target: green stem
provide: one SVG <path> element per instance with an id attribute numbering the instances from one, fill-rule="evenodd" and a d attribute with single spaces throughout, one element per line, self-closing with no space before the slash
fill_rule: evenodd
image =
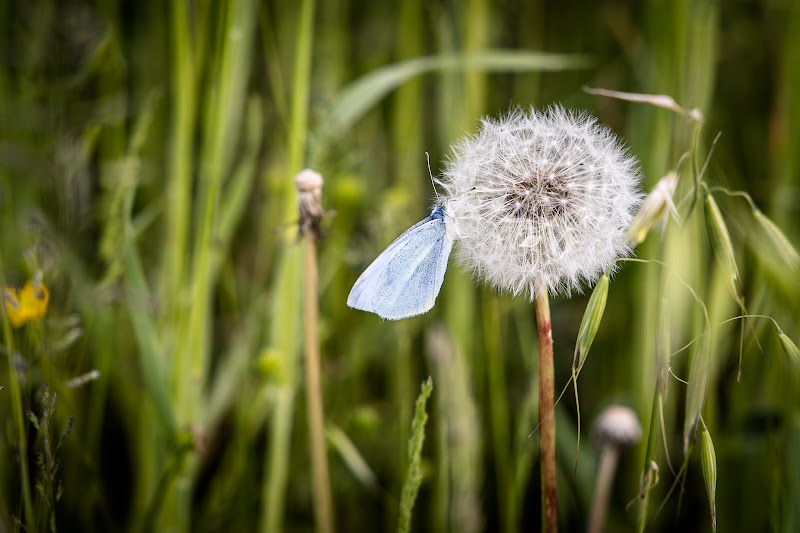
<path id="1" fill-rule="evenodd" d="M 542 501 L 542 532 L 553 533 L 557 532 L 558 504 L 556 469 L 556 451 L 554 405 L 554 374 L 553 345 L 548 295 L 546 290 L 541 290 L 535 300 L 536 315 L 538 332 L 538 361 L 540 437 L 540 458 Z"/>
<path id="2" fill-rule="evenodd" d="M 498 299 L 493 296 L 483 298 L 484 320 L 484 335 L 489 360 L 486 366 L 489 398 L 489 408 L 491 415 L 491 427 L 498 492 L 497 496 L 503 529 L 507 533 L 511 533 L 517 530 L 517 525 L 513 517 L 510 494 L 512 489 L 509 455 L 509 419 L 505 369 L 503 357 L 502 329 Z"/>
<path id="3" fill-rule="evenodd" d="M 285 237 L 274 281 L 274 302 L 281 305 L 273 308 L 270 341 L 282 358 L 286 373 L 284 381 L 276 395 L 272 432 L 262 489 L 262 503 L 261 532 L 282 531 L 285 495 L 288 481 L 288 467 L 291 451 L 291 430 L 293 423 L 296 384 L 295 369 L 297 349 L 297 341 L 294 335 L 297 310 L 297 270 L 300 264 L 298 255 L 292 246 L 290 238 Z M 289 127 L 287 134 L 287 167 L 292 178 L 303 167 L 307 132 L 308 101 L 314 22 L 315 0 L 303 0 L 299 8 Z M 291 178 L 286 177 L 282 201 L 283 205 L 277 216 L 287 220 L 292 209 L 296 209 L 296 195 Z M 256 265 L 257 277 L 267 271 L 266 264 L 271 258 L 259 252 Z"/>
<path id="4" fill-rule="evenodd" d="M 25 530 L 32 532 L 38 531 L 31 493 L 29 472 L 27 459 L 28 455 L 26 426 L 22 403 L 22 396 L 19 384 L 19 377 L 13 360 L 15 352 L 12 333 L 5 309 L 5 299 L 4 294 L 0 296 L 0 305 L 4 305 L 0 312 L 0 322 L 2 322 L 3 337 L 8 360 L 9 370 L 8 388 L 11 399 L 13 417 L 17 435 L 22 495 L 25 514 Z M 2 257 L 0 255 L 0 290 L 4 290 L 5 284 L 5 278 L 3 274 Z"/>
<path id="5" fill-rule="evenodd" d="M 636 532 L 642 533 L 647 525 L 647 514 L 649 499 L 651 480 L 651 463 L 654 459 L 656 439 L 656 433 L 658 425 L 658 408 L 660 401 L 660 384 L 657 384 L 654 391 L 647 444 L 640 483 L 640 495 L 641 499 L 637 521 Z"/>
<path id="6" fill-rule="evenodd" d="M 188 254 L 189 214 L 191 210 L 191 166 L 196 104 L 195 83 L 195 59 L 188 24 L 189 19 L 188 4 L 180 0 L 173 0 L 168 10 L 171 42 L 170 47 L 171 70 L 173 78 L 171 85 L 171 104 L 174 110 L 170 118 L 170 140 L 168 158 L 169 177 L 166 191 L 169 208 L 165 210 L 166 219 L 163 275 L 161 281 L 162 294 L 173 293 L 184 285 L 186 258 Z M 175 319 L 177 300 L 168 298 L 167 323 Z"/>

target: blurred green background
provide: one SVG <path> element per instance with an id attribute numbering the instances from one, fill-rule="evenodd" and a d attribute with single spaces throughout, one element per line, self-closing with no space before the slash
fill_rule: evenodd
<path id="1" fill-rule="evenodd" d="M 31 278 L 51 292 L 46 316 L 15 328 L 4 320 L 0 392 L 0 531 L 314 531 L 302 360 L 302 248 L 297 242 L 296 172 L 310 166 L 324 175 L 325 236 L 319 244 L 319 325 L 328 453 L 336 530 L 352 532 L 396 530 L 415 400 L 425 377 L 433 376 L 419 497 L 413 510 L 412 531 L 534 531 L 539 529 L 538 439 L 536 435 L 536 332 L 533 305 L 477 286 L 453 261 L 433 312 L 396 323 L 347 308 L 346 297 L 357 276 L 395 236 L 428 214 L 434 200 L 424 152 L 436 176 L 452 142 L 475 130 L 481 115 L 499 115 L 514 105 L 544 107 L 554 102 L 590 111 L 621 136 L 640 161 L 647 192 L 689 151 L 675 198 L 692 198 L 692 185 L 718 131 L 722 133 L 703 179 L 710 185 L 745 191 L 794 243 L 799 241 L 800 107 L 800 4 L 793 0 L 636 2 L 614 1 L 319 2 L 8 1 L 0 2 L 0 271 L 5 286 L 20 288 Z M 741 313 L 714 258 L 700 205 L 680 204 L 683 220 L 649 236 L 635 254 L 667 265 L 626 263 L 612 280 L 604 318 L 579 381 L 581 434 L 571 390 L 556 407 L 561 528 L 567 532 L 586 528 L 598 458 L 589 436 L 593 418 L 610 403 L 626 403 L 640 415 L 646 437 L 622 456 L 610 501 L 606 531 L 633 531 L 643 516 L 650 531 L 708 531 L 712 528 L 699 448 L 691 448 L 685 477 L 675 477 L 684 457 L 687 412 L 701 412 L 717 453 L 716 518 L 720 531 L 800 531 L 800 381 L 768 319 L 738 320 L 707 329 Z M 769 245 L 743 198 L 717 194 L 729 230 L 749 313 L 772 316 L 791 340 L 800 338 L 800 273 Z M 583 295 L 551 298 L 558 391 L 568 382 L 576 336 L 591 287 Z M 669 110 L 586 94 L 582 86 L 667 95 L 706 116 L 702 129 Z M 653 458 L 659 473 L 643 507 L 639 480 Z M 704 341 L 673 354 L 705 330 Z"/>

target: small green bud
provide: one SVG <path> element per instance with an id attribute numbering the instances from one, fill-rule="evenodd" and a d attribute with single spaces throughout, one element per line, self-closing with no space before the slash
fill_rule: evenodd
<path id="1" fill-rule="evenodd" d="M 736 301 L 741 305 L 745 302 L 740 283 L 740 276 L 733 251 L 733 247 L 729 232 L 716 201 L 710 193 L 705 193 L 705 207 L 706 225 L 714 252 L 717 259 L 726 272 L 728 279 L 729 288 Z"/>
<path id="2" fill-rule="evenodd" d="M 587 305 L 578 333 L 574 356 L 573 364 L 576 370 L 582 366 L 593 342 L 605 309 L 607 299 L 609 284 L 609 278 L 607 274 L 603 274 L 594 289 Z"/>
<path id="3" fill-rule="evenodd" d="M 717 471 L 716 457 L 713 443 L 707 428 L 704 428 L 701 433 L 700 443 L 701 445 L 701 465 L 706 489 L 709 501 L 710 511 L 712 523 L 712 529 L 716 532 L 716 518 L 715 499 Z"/>

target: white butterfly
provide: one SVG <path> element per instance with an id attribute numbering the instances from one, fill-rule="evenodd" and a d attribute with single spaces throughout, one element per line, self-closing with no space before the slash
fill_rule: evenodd
<path id="1" fill-rule="evenodd" d="M 442 284 L 453 242 L 446 229 L 445 218 L 445 207 L 439 203 L 433 209 L 431 215 L 413 226 L 401 235 L 385 250 L 381 253 L 356 281 L 347 299 L 348 307 L 374 313 L 384 319 L 397 320 L 427 313 L 433 306 Z"/>

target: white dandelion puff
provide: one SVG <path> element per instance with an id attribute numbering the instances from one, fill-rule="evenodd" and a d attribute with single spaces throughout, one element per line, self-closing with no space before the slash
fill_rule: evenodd
<path id="1" fill-rule="evenodd" d="M 587 114 L 570 112 L 557 105 L 542 112 L 516 110 L 499 119 L 484 119 L 478 133 L 455 146 L 454 154 L 447 163 L 442 182 L 445 192 L 443 200 L 447 233 L 456 243 L 457 255 L 461 263 L 482 279 L 502 291 L 527 294 L 532 300 L 544 290 L 552 294 L 580 290 L 582 283 L 594 283 L 615 260 L 630 253 L 624 236 L 641 198 L 638 187 L 640 178 L 636 160 L 608 129 Z"/>

